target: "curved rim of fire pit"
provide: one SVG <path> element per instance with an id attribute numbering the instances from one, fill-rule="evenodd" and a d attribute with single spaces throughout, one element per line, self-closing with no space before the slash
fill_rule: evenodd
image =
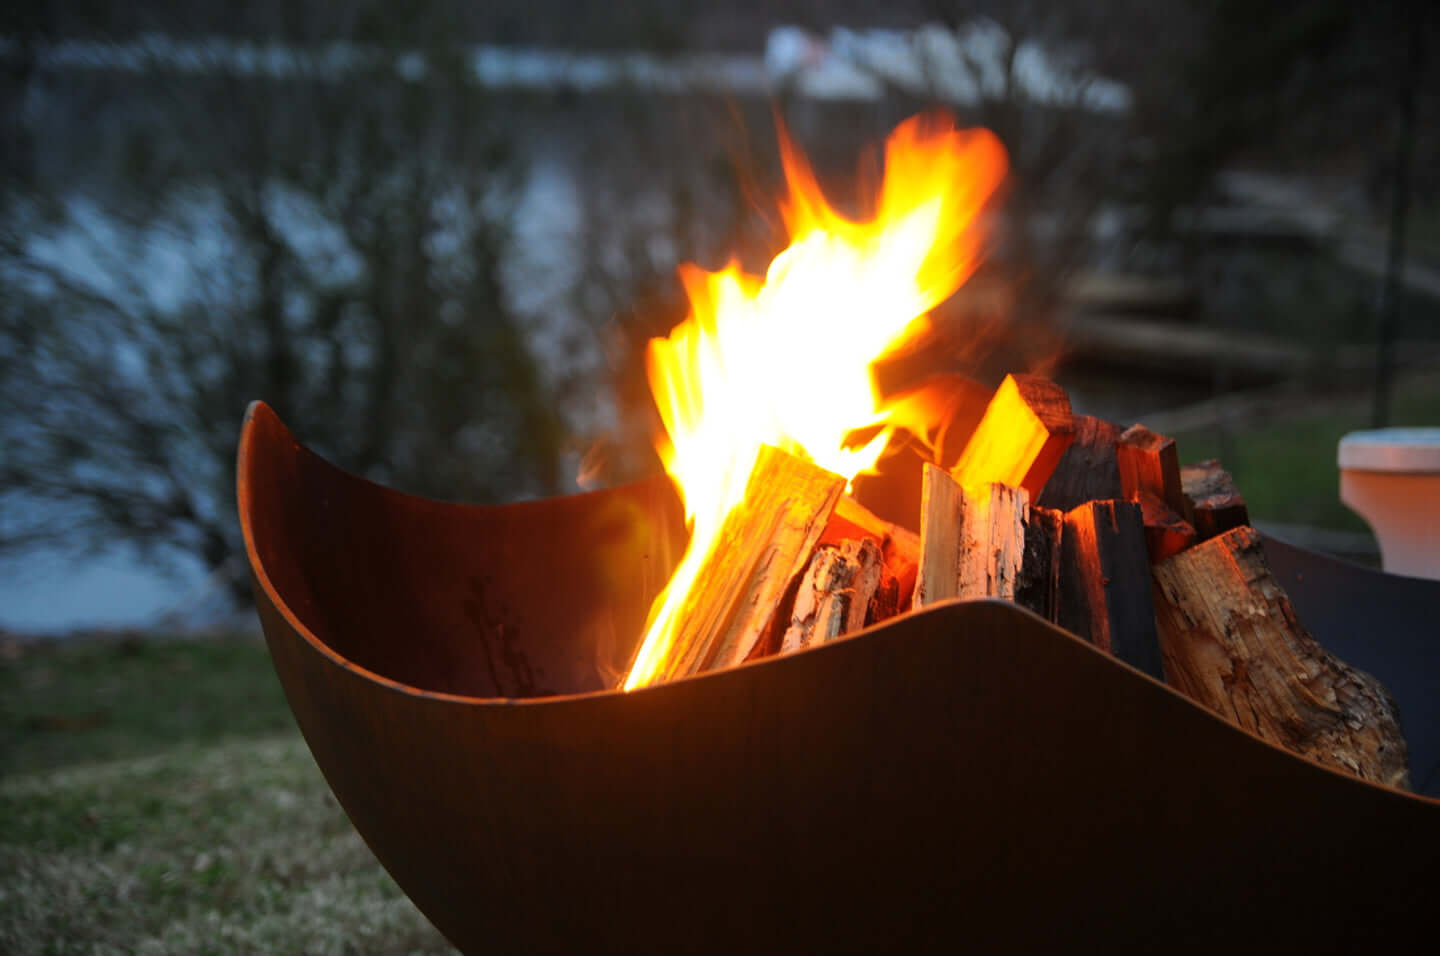
<path id="1" fill-rule="evenodd" d="M 531 707 L 596 698 L 620 697 L 653 692 L 660 687 L 716 679 L 732 671 L 771 665 L 783 659 L 779 656 L 745 662 L 735 667 L 693 674 L 673 681 L 625 692 L 613 687 L 585 691 L 552 693 L 541 696 L 484 696 L 437 691 L 396 680 L 345 657 L 320 638 L 296 614 L 276 588 L 257 553 L 253 536 L 247 465 L 252 421 L 258 416 L 270 417 L 298 447 L 345 479 L 369 486 L 377 492 L 442 509 L 494 509 L 506 506 L 470 505 L 408 494 L 338 468 L 300 443 L 266 402 L 256 400 L 247 409 L 237 462 L 240 516 L 247 557 L 257 585 L 288 624 L 310 647 L 341 668 L 392 690 L 417 697 L 478 706 Z M 1357 778 L 1282 747 L 1222 718 L 1165 684 L 1012 602 L 989 598 L 974 600 L 946 600 L 906 615 L 928 614 L 946 607 L 991 603 L 1030 621 L 1063 640 L 1078 645 L 1120 671 L 1161 690 L 1228 730 L 1258 741 L 1276 753 L 1306 763 L 1340 779 L 1361 784 L 1440 806 L 1440 800 Z M 841 642 L 882 639 L 886 621 L 827 643 L 785 655 L 785 659 L 826 652 Z M 564 497 L 580 500 L 592 493 L 581 493 Z M 1356 566 L 1357 570 L 1373 574 L 1373 569 Z M 1291 550 L 1302 550 L 1287 544 Z"/>
<path id="2" fill-rule="evenodd" d="M 362 837 L 421 911 L 461 950 L 631 950 L 637 918 L 673 948 L 718 951 L 781 945 L 826 949 L 922 949 L 955 942 L 1022 948 L 1083 940 L 1130 944 L 1273 939 L 1319 951 L 1344 951 L 1363 941 L 1433 935 L 1426 905 L 1440 886 L 1440 802 L 1342 774 L 1239 729 L 1162 684 L 1014 605 L 999 601 L 947 602 L 806 651 L 626 693 L 603 688 L 531 698 L 453 693 L 398 679 L 335 649 L 310 626 L 331 557 L 346 561 L 359 529 L 343 520 L 386 503 L 421 521 L 533 517 L 651 495 L 656 483 L 488 510 L 415 498 L 345 473 L 300 445 L 271 409 L 256 402 L 247 413 L 238 456 L 240 513 L 262 623 L 281 682 L 316 761 Z M 311 551 L 282 572 L 315 593 L 282 594 L 259 539 L 285 535 L 285 497 L 307 522 L 330 509 L 341 541 L 290 541 Z M 1301 904 L 1325 909 L 1329 922 L 1275 919 Z M 1353 886 L 1335 877 L 1336 868 L 1363 874 Z M 409 635 L 393 627 L 384 637 L 404 645 Z"/>

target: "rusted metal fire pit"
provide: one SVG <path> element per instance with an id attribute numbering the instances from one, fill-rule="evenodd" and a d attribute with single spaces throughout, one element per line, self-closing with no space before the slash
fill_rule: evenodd
<path id="1" fill-rule="evenodd" d="M 239 453 L 239 503 L 262 625 L 290 703 L 317 762 L 355 826 L 399 884 L 447 937 L 466 952 L 613 951 L 910 951 L 943 947 L 986 951 L 1126 947 L 1168 951 L 1220 947 L 1345 952 L 1431 937 L 1440 871 L 1440 802 L 1355 780 L 1273 747 L 1029 613 L 1002 602 L 947 603 L 815 649 L 626 694 L 610 691 L 684 537 L 679 506 L 663 479 L 585 495 L 490 509 L 412 498 L 341 472 L 301 446 L 269 408 L 257 403 L 247 417 Z"/>

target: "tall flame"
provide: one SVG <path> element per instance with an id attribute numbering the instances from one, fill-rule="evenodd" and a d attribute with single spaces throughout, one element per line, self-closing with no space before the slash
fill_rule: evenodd
<path id="1" fill-rule="evenodd" d="M 659 442 L 660 457 L 682 496 L 692 535 L 686 552 L 652 609 L 647 632 L 624 686 L 627 691 L 656 681 L 673 646 L 678 614 L 730 511 L 740 503 L 761 445 L 770 444 L 807 458 L 849 480 L 873 467 L 899 423 L 874 384 L 870 364 L 922 331 L 928 311 L 952 294 L 974 270 L 981 250 L 977 216 L 1006 173 L 1004 149 L 988 130 L 956 130 L 948 117 L 930 115 L 910 118 L 890 133 L 885 150 L 885 174 L 873 220 L 851 222 L 828 205 L 806 159 L 781 132 L 781 150 L 790 195 L 782 207 L 791 244 L 772 261 L 763 280 L 745 274 L 734 264 L 715 274 L 687 264 L 680 271 L 692 311 L 666 338 L 652 339 L 647 356 L 647 375 L 669 439 Z M 851 432 L 874 429 L 875 435 L 858 448 L 845 444 Z"/>

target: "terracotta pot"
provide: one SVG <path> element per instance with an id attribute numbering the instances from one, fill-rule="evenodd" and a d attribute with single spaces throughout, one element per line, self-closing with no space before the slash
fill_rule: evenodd
<path id="1" fill-rule="evenodd" d="M 1440 581 L 1440 428 L 1391 428 L 1350 433 L 1341 439 L 1338 449 L 1341 501 L 1366 520 L 1376 535 L 1386 572 Z"/>
<path id="2" fill-rule="evenodd" d="M 1440 802 L 1361 782 L 1275 748 L 1027 612 L 999 602 L 952 603 L 904 617 L 816 649 L 623 695 L 610 690 L 683 538 L 678 506 L 663 480 L 579 496 L 486 509 L 413 498 L 340 472 L 301 446 L 267 406 L 254 405 L 239 446 L 239 503 L 261 619 L 281 681 L 315 758 L 348 815 L 389 872 L 440 930 L 465 952 L 847 951 L 1261 948 L 1337 953 L 1426 938 L 1440 881 Z"/>

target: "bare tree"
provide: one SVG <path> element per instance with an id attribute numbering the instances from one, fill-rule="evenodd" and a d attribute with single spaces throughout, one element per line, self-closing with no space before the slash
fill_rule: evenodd
<path id="1" fill-rule="evenodd" d="M 346 25 L 283 22 L 289 58 L 259 70 L 232 46 L 216 46 L 214 63 L 177 65 L 160 55 L 138 74 L 88 76 L 136 90 L 127 123 L 144 148 L 144 168 L 97 189 L 89 179 L 4 182 L 0 262 L 6 294 L 0 309 L 0 548 L 10 551 L 41 543 L 81 548 L 124 540 L 155 556 L 189 552 L 213 569 L 233 568 L 238 538 L 233 512 L 233 453 L 241 413 L 252 398 L 268 400 L 307 439 L 344 467 L 419 493 L 486 501 L 556 490 L 563 428 L 540 365 L 507 299 L 501 278 L 516 182 L 511 142 L 482 91 L 466 81 L 466 62 L 439 39 L 419 59 L 374 40 L 385 31 L 355 24 L 341 71 L 333 41 Z"/>

